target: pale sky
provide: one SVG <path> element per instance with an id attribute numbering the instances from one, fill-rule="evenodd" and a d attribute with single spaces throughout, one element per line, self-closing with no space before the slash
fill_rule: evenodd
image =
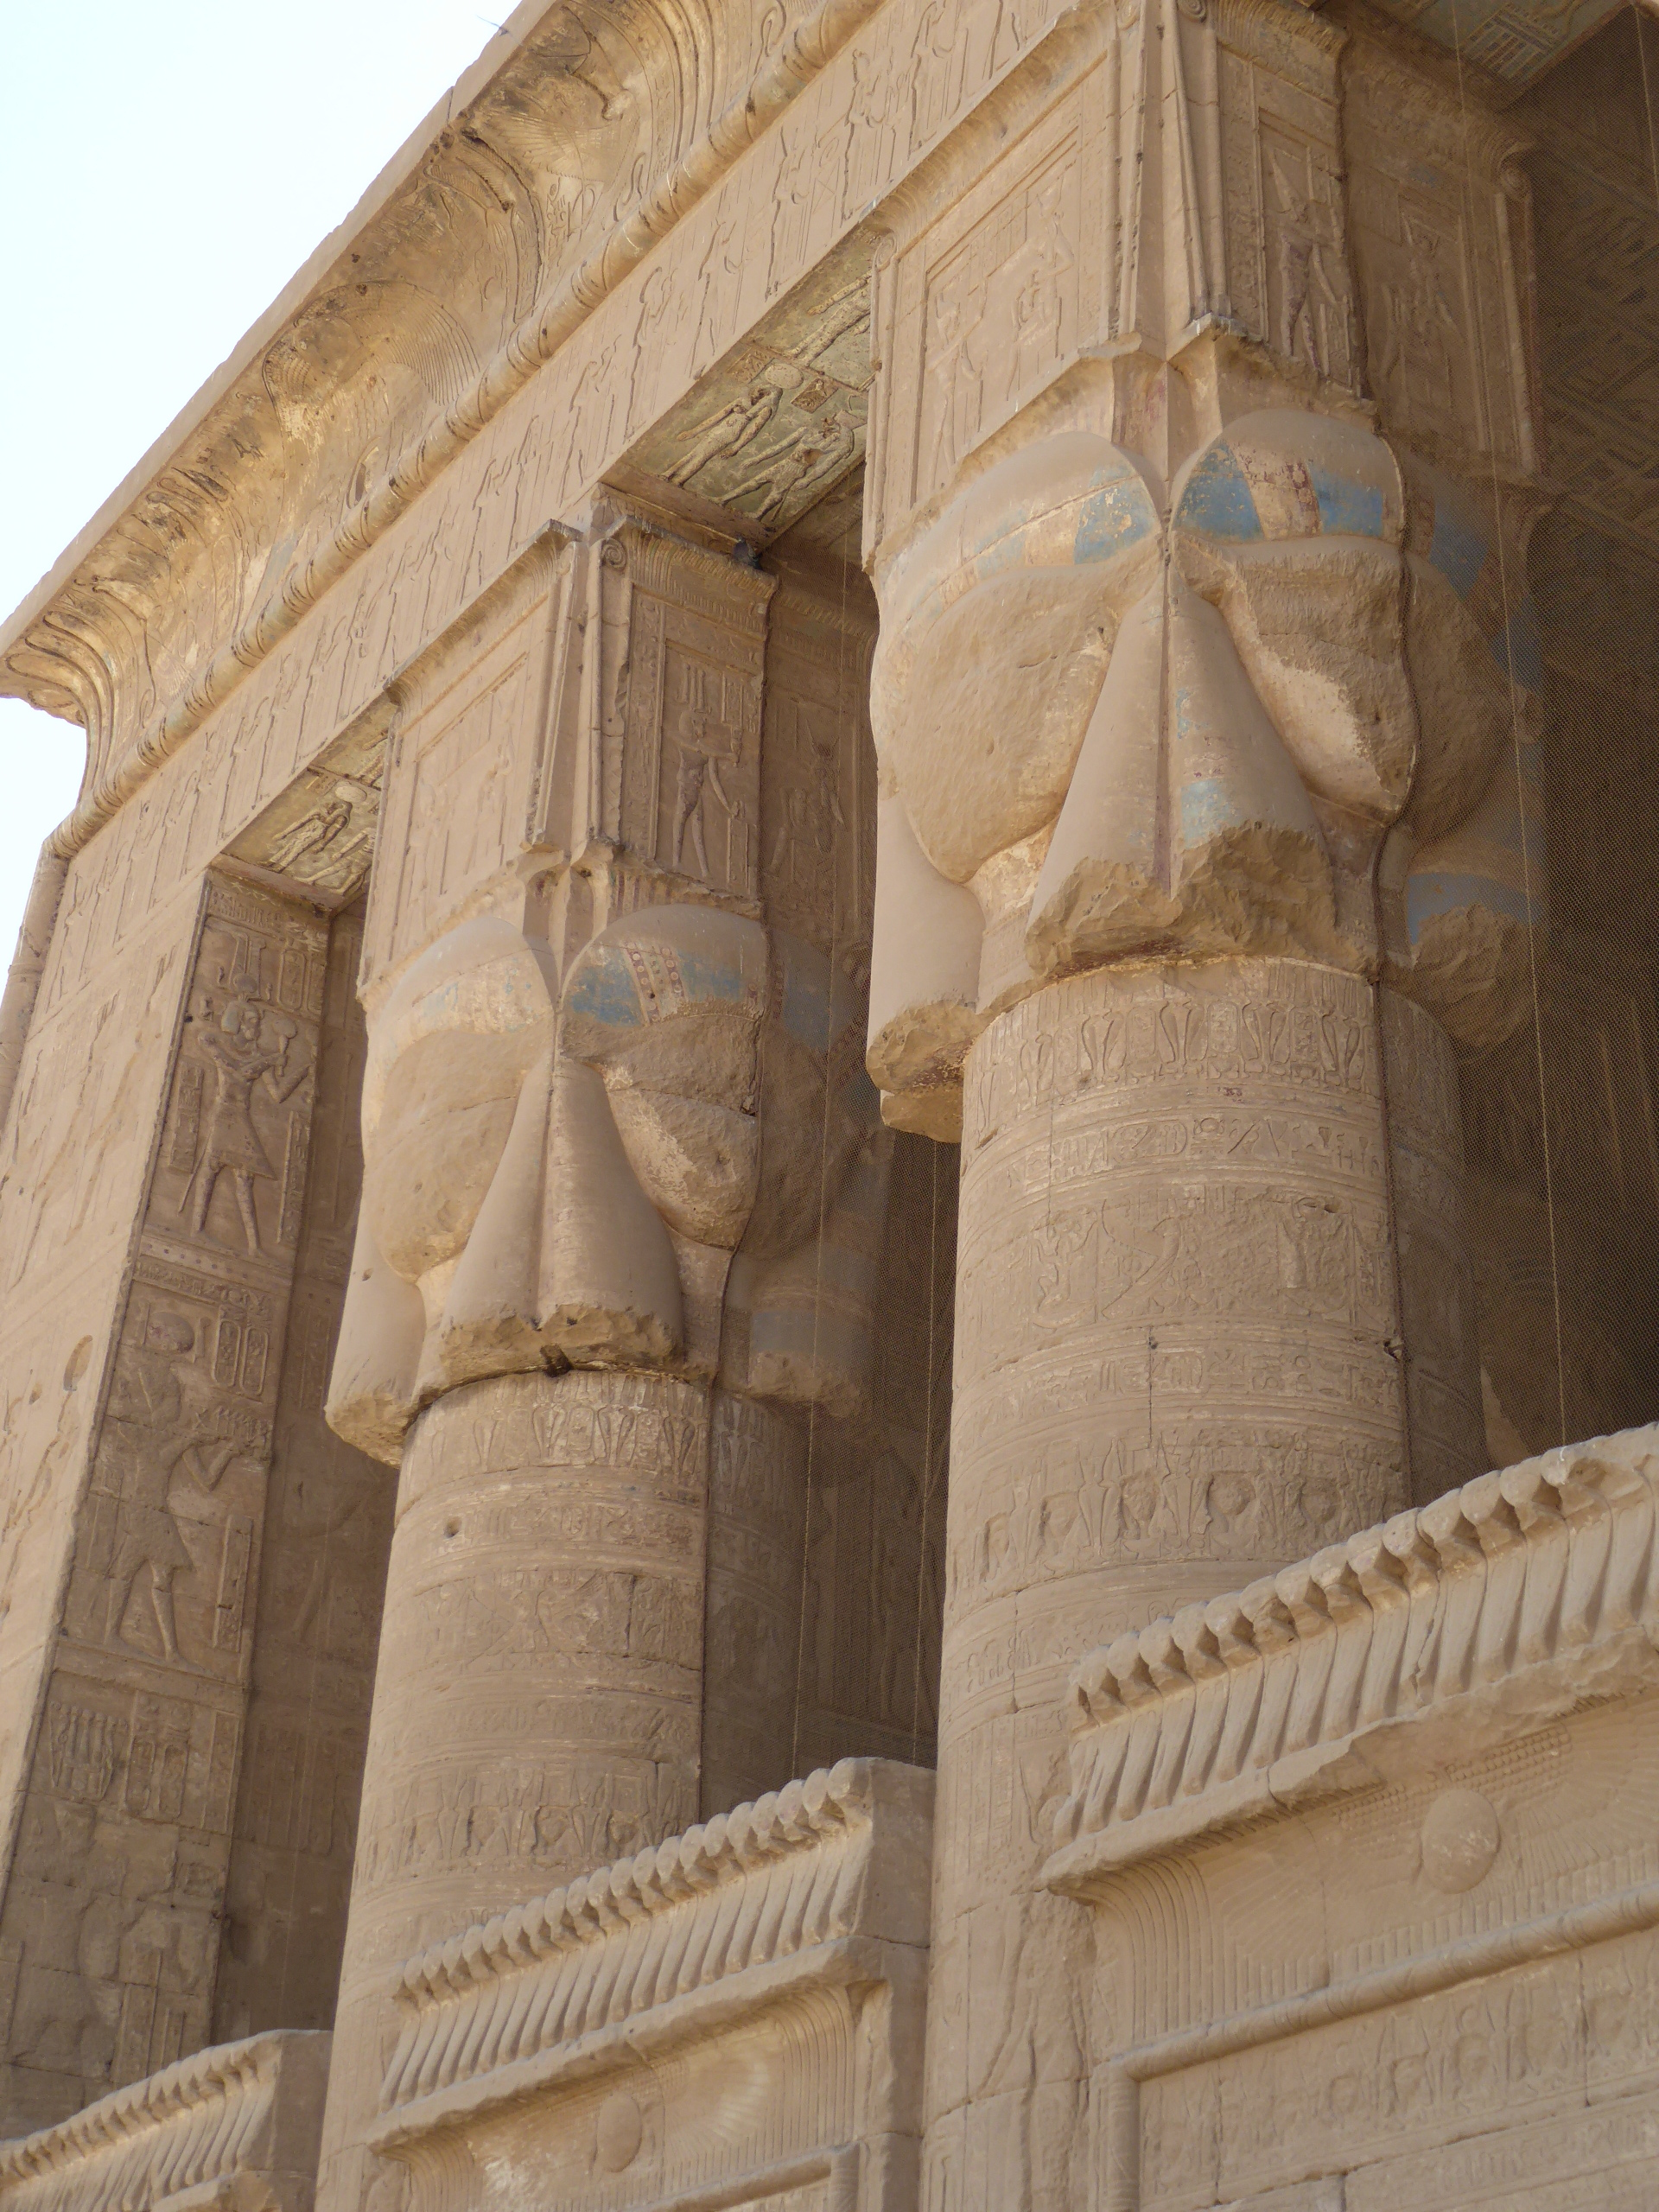
<path id="1" fill-rule="evenodd" d="M 7 86 L 6 130 L 0 133 L 0 207 L 10 211 L 0 232 L 0 424 L 4 424 L 0 539 L 0 614 L 18 603 L 491 37 L 513 0 L 287 0 L 270 10 L 244 0 L 75 0 L 73 6 L 12 0 L 0 10 Z M 10 957 L 40 842 L 75 803 L 85 754 L 79 728 L 0 698 L 0 976 Z"/>

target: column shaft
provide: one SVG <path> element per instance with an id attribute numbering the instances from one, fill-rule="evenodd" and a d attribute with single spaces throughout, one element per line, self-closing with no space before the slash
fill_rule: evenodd
<path id="1" fill-rule="evenodd" d="M 993 1020 L 969 1054 L 966 1074 L 946 1612 L 941 1688 L 940 1796 L 929 2050 L 930 2164 L 947 2204 L 1061 2206 L 1072 2199 L 1084 2142 L 1085 1931 L 1071 1905 L 1035 1891 L 1065 1772 L 1060 1701 L 1067 1669 L 1085 1648 L 1245 1581 L 1407 1503 L 1395 1281 L 1375 995 L 1363 979 L 1308 963 L 1243 958 L 1201 965 L 1142 964 L 1095 970 L 1042 991 Z"/>
<path id="2" fill-rule="evenodd" d="M 355 2209 L 365 2189 L 401 2188 L 396 2170 L 367 2175 L 360 2135 L 378 2106 L 384 1992 L 391 1969 L 426 1943 L 689 1826 L 697 1811 L 709 1422 L 707 1390 L 665 1376 L 581 1371 L 484 1380 L 446 1394 L 418 1418 L 405 1447 L 387 1586 L 320 2179 L 324 2202 Z"/>

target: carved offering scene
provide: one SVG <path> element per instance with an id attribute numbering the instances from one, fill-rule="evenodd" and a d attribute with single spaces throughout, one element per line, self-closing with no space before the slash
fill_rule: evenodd
<path id="1" fill-rule="evenodd" d="M 525 0 L 443 110 L 0 634 L 0 686 L 85 732 L 86 780 L 41 855 L 0 1021 L 0 2212 L 1649 2212 L 1659 2106 L 1659 23 L 1608 1 Z"/>

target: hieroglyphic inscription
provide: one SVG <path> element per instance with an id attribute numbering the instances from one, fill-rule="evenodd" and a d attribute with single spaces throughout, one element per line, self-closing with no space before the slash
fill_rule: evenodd
<path id="1" fill-rule="evenodd" d="M 1619 2096 L 1649 2078 L 1659 2024 L 1652 1939 L 1643 1935 L 1526 1967 L 1265 2045 L 1144 2084 L 1141 2094 L 1142 2202 L 1149 2212 L 1178 2212 L 1238 2197 L 1313 2166 L 1351 2170 L 1348 2201 L 1370 2208 L 1408 2201 L 1429 2173 L 1439 2201 L 1469 2202 L 1464 2192 L 1503 2176 L 1494 2161 L 1523 2154 L 1491 2202 L 1531 2205 L 1517 2186 L 1557 2165 L 1560 2181 L 1585 2171 L 1650 2161 L 1652 2119 L 1646 2096 L 1635 2129 Z M 1564 2163 L 1546 2130 L 1526 2130 L 1527 2120 L 1584 2103 L 1586 2078 L 1601 2122 L 1568 2136 Z M 1463 2145 L 1455 2181 L 1444 2162 L 1453 2142 Z M 1536 2202 L 1563 2202 L 1548 2188 Z"/>
<path id="2" fill-rule="evenodd" d="M 807 1541 L 796 1572 L 804 1573 L 804 1617 L 801 1625 L 798 1766 L 869 1751 L 912 1763 L 931 1760 L 938 1706 L 951 1386 L 957 1166 L 955 1149 L 902 1135 L 894 1143 L 881 1263 L 874 1290 L 876 1356 L 869 1417 L 855 1421 L 814 1420 L 806 1469 Z"/>
<path id="3" fill-rule="evenodd" d="M 1317 22 L 1290 33 L 1275 15 L 1249 0 L 1224 0 L 1217 9 L 1216 51 L 1226 270 L 1225 310 L 1285 359 L 1340 385 L 1353 386 L 1359 372 L 1357 315 L 1348 257 L 1338 67 L 1340 41 Z"/>
<path id="4" fill-rule="evenodd" d="M 874 766 L 868 725 L 868 665 L 874 636 L 874 613 L 861 578 L 852 577 L 836 595 L 786 582 L 773 603 L 768 633 L 762 774 L 760 879 L 767 918 L 844 962 L 868 945 L 874 899 Z"/>
<path id="5" fill-rule="evenodd" d="M 708 1394 L 668 1377 L 577 1370 L 556 1376 L 514 1376 L 455 1389 L 426 1409 L 405 1447 L 397 1531 L 392 1542 L 339 2011 L 325 2157 L 356 2165 L 381 2078 L 379 1999 L 391 1966 L 476 1912 L 502 1910 L 541 1886 L 662 1840 L 696 1817 L 702 1688 L 709 1436 Z"/>
<path id="6" fill-rule="evenodd" d="M 1065 1671 L 1084 1648 L 1184 1603 L 1208 1596 L 1406 1502 L 1392 1259 L 1376 1016 L 1363 980 L 1312 967 L 1244 960 L 1175 970 L 1152 963 L 1082 975 L 1026 1000 L 993 1022 L 969 1054 L 965 1087 L 951 1465 L 939 1738 L 941 1817 L 952 1840 L 935 1902 L 950 1932 L 936 1957 L 931 2003 L 971 2023 L 978 1990 L 998 1992 L 980 2013 L 978 2054 L 939 2066 L 930 2086 L 931 2187 L 959 2187 L 963 2203 L 995 2203 L 1014 2190 L 1069 2191 L 1084 2094 L 1082 1943 L 1068 1904 L 1032 1892 L 1065 1780 L 1059 1694 Z"/>
<path id="7" fill-rule="evenodd" d="M 349 1262 L 361 1176 L 359 1103 L 365 1035 L 354 988 L 363 936 L 360 905 L 338 916 L 331 926 L 321 1019 L 316 1090 L 296 1272 L 276 1398 L 246 1732 L 226 1900 L 229 1940 L 222 1946 L 214 1993 L 213 2040 L 221 2041 L 276 2024 L 323 2028 L 331 2022 L 343 1937 L 394 1490 L 386 1471 L 352 1450 L 327 1429 L 322 1409 Z"/>
<path id="8" fill-rule="evenodd" d="M 1486 457 L 1524 468 L 1535 466 L 1534 403 L 1515 246 L 1521 218 L 1510 168 L 1525 142 L 1522 133 L 1484 113 L 1472 123 L 1449 88 L 1440 92 L 1421 72 L 1408 73 L 1371 38 L 1356 38 L 1345 70 L 1352 246 L 1364 309 L 1370 378 L 1382 408 L 1384 423 L 1424 451 L 1472 464 Z M 1414 125 L 1408 137 L 1397 129 L 1401 102 L 1408 97 Z"/>
<path id="9" fill-rule="evenodd" d="M 368 959 L 375 973 L 399 963 L 463 913 L 526 843 L 531 794 L 546 742 L 547 690 L 561 574 L 556 541 L 535 550 L 416 664 L 397 690 L 403 704 L 386 779 L 385 865 L 372 890 L 367 928 Z"/>
<path id="10" fill-rule="evenodd" d="M 890 415 L 880 505 L 890 517 L 946 485 L 964 457 L 1073 358 L 1100 321 L 1098 264 L 1082 247 L 1085 226 L 1098 220 L 1097 187 L 1085 181 L 1099 171 L 1101 79 L 1099 73 L 899 257 L 893 279 Z"/>
<path id="11" fill-rule="evenodd" d="M 792 1774 L 798 1737 L 803 1516 L 806 1501 L 806 1427 L 782 1410 L 716 1392 L 711 1415 L 708 1557 L 700 1797 L 703 1819 L 779 1787 Z"/>
<path id="12" fill-rule="evenodd" d="M 235 1794 L 271 1420 L 294 1255 L 292 1240 L 318 1045 L 326 933 L 320 917 L 237 883 L 209 880 L 129 1287 L 80 1516 L 53 1673 L 6 1903 L 4 1932 L 20 1944 L 18 1993 L 7 2051 L 8 2118 L 32 2124 L 150 2071 L 204 2042 Z"/>
<path id="13" fill-rule="evenodd" d="M 967 1104 L 957 1377 L 976 1404 L 953 1464 L 952 1586 L 963 1593 L 1025 1577 L 1020 1560 L 1063 1574 L 1070 1551 L 1124 1560 L 1284 1557 L 1401 1497 L 1398 1375 L 1384 1345 L 1394 1331 L 1394 1258 L 1389 1230 L 1375 1016 L 1363 986 L 1313 970 L 1284 968 L 1179 988 L 1155 970 L 1096 985 L 1073 1011 L 1044 996 L 1008 1015 L 973 1058 Z"/>
<path id="14" fill-rule="evenodd" d="M 766 611 L 774 582 L 753 569 L 629 526 L 607 543 L 606 572 L 613 581 L 617 619 L 626 625 L 626 652 L 613 694 L 604 755 L 602 824 L 607 833 L 655 870 L 685 875 L 747 904 L 759 891 L 761 707 Z"/>

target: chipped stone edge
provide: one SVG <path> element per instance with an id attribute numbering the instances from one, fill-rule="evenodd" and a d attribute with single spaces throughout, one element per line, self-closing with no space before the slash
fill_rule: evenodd
<path id="1" fill-rule="evenodd" d="M 1563 1447 L 1478 1479 L 1226 1596 L 1188 1606 L 1084 1657 L 1069 1684 L 1071 1786 L 1055 1818 L 1058 1847 L 1042 1872 L 1046 1887 L 1086 1897 L 1116 1870 L 1161 1852 L 1325 1798 L 1400 1778 L 1529 1732 L 1582 1705 L 1659 1686 L 1659 1557 L 1655 1556 L 1659 1425 Z"/>
<path id="2" fill-rule="evenodd" d="M 387 1992 L 404 2017 L 382 2088 L 383 2120 L 371 2142 L 381 2151 L 530 2093 L 606 2070 L 642 2048 L 707 2031 L 800 1987 L 915 1980 L 918 1999 L 926 1942 L 933 1777 L 926 1770 L 869 1758 L 846 1760 L 455 1936 L 406 1962 Z"/>
<path id="3" fill-rule="evenodd" d="M 308 2201 L 332 2037 L 327 2031 L 275 2030 L 194 2052 L 143 2080 L 124 2086 L 53 2126 L 0 2144 L 0 2202 L 10 2196 L 25 2202 L 69 2186 L 85 2208 L 204 2205 L 219 2202 L 237 2175 L 251 2170 L 294 2181 L 286 2198 Z M 289 2089 L 315 2096 L 306 2140 L 289 2142 L 279 2106 Z M 88 2170 L 83 2182 L 73 2179 L 77 2167 Z"/>

